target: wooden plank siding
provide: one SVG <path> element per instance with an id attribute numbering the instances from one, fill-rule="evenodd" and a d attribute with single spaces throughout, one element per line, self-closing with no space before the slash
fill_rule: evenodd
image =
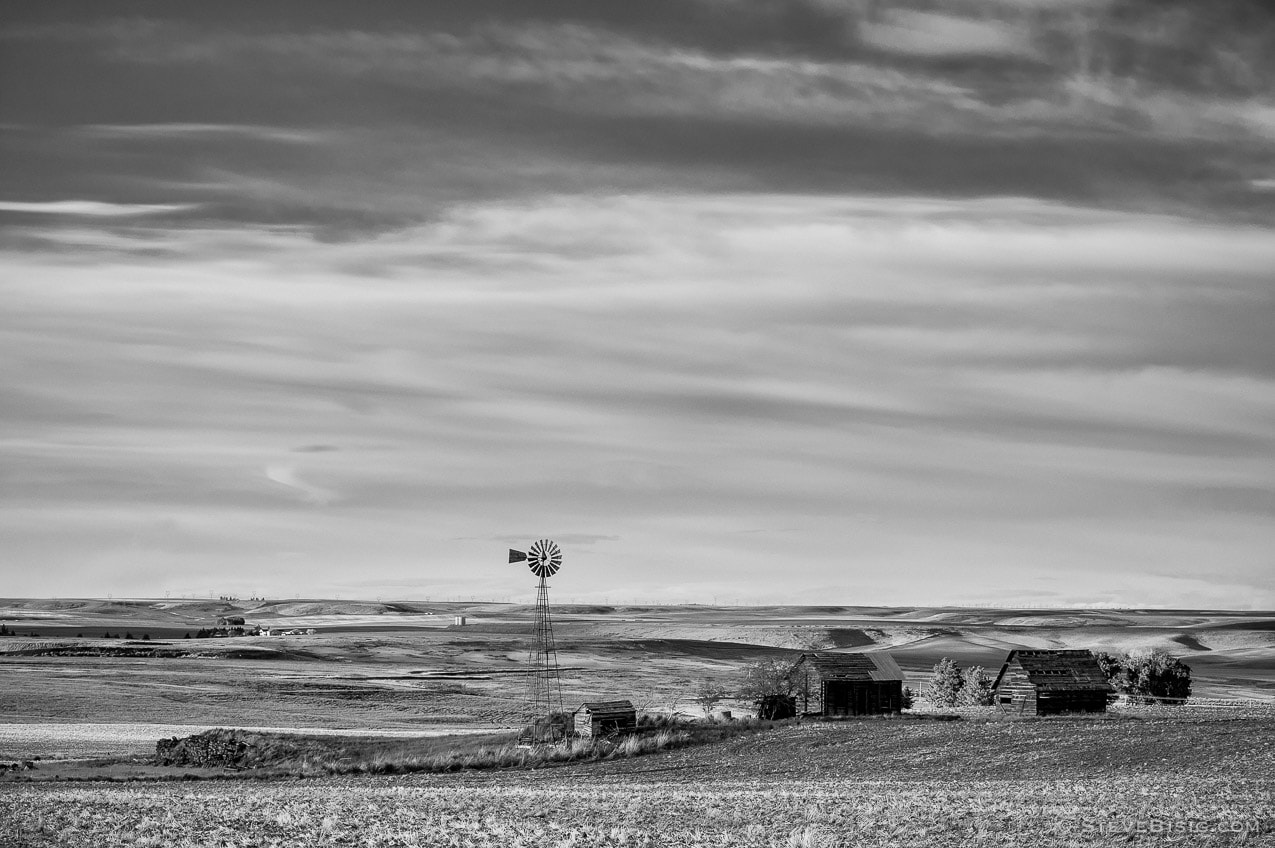
<path id="1" fill-rule="evenodd" d="M 799 711 L 807 715 L 838 716 L 864 715 L 897 712 L 902 708 L 902 674 L 888 655 L 851 654 L 817 652 L 805 654 L 796 662 L 791 680 Z"/>
<path id="2" fill-rule="evenodd" d="M 995 704 L 1003 711 L 1027 715 L 1044 715 L 1071 712 L 1105 712 L 1108 697 L 1114 690 L 1103 675 L 1095 657 L 1088 650 L 1015 650 L 1010 652 L 994 684 Z"/>
<path id="3" fill-rule="evenodd" d="M 636 728 L 636 710 L 629 700 L 586 702 L 573 713 L 573 728 L 576 735 L 582 737 L 593 737 L 628 732 Z"/>

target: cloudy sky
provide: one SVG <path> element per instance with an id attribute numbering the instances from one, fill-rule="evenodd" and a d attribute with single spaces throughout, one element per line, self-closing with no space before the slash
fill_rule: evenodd
<path id="1" fill-rule="evenodd" d="M 534 579 L 504 553 L 545 535 L 562 543 L 567 562 L 552 586 L 561 600 L 847 603 L 1103 604 L 1275 608 L 1275 12 L 1263 0 L 903 0 L 692 0 L 497 2 L 6 2 L 0 9 L 0 561 L 5 596 L 216 594 L 527 599 Z"/>

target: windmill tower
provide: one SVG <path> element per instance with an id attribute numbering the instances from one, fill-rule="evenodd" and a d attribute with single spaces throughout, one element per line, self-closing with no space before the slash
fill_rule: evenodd
<path id="1" fill-rule="evenodd" d="M 566 737 L 566 728 L 554 725 L 554 717 L 563 713 L 563 706 L 560 679 L 548 600 L 547 579 L 558 571 L 562 563 L 561 549 L 553 541 L 542 539 L 532 544 L 527 552 L 509 549 L 509 563 L 527 561 L 531 571 L 539 577 L 534 619 L 534 636 L 528 659 L 529 670 L 526 703 L 530 717 L 531 737 L 529 741 L 536 743 L 551 743 Z"/>

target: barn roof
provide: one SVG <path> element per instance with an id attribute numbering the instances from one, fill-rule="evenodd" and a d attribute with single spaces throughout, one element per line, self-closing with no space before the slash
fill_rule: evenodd
<path id="1" fill-rule="evenodd" d="M 1028 676 L 1029 681 L 1041 691 L 1088 690 L 1114 691 L 1090 650 L 1028 650 L 1018 649 L 1010 652 L 995 681 L 994 688 L 999 687 L 1002 679 L 1011 665 L 1017 663 Z"/>
<path id="2" fill-rule="evenodd" d="M 804 662 L 814 667 L 822 678 L 829 680 L 893 681 L 902 681 L 903 677 L 901 670 L 889 654 L 874 653 L 812 652 L 803 654 L 798 661 L 798 665 Z"/>
<path id="3" fill-rule="evenodd" d="M 598 701 L 584 702 L 576 712 L 605 713 L 635 712 L 635 708 L 628 699 L 624 700 Z"/>

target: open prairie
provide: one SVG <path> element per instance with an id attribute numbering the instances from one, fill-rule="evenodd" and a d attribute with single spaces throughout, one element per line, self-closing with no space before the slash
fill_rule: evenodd
<path id="1" fill-rule="evenodd" d="M 1000 720 L 994 713 L 941 722 L 918 717 L 793 726 L 696 748 L 525 771 L 198 783 L 119 782 L 148 772 L 92 767 L 91 757 L 145 757 L 158 739 L 218 726 L 402 736 L 481 732 L 518 726 L 531 619 L 529 608 L 509 605 L 293 601 L 252 604 L 178 600 L 0 601 L 0 622 L 15 635 L 0 639 L 0 760 L 42 760 L 3 784 L 8 845 L 216 845 L 646 845 L 1021 844 L 1103 844 L 1117 838 L 1137 844 L 1255 844 L 1275 833 L 1270 777 L 1274 767 L 1275 614 L 1187 611 L 900 609 L 867 608 L 565 607 L 554 612 L 565 699 L 629 698 L 648 712 L 699 714 L 693 690 L 704 677 L 730 683 L 748 662 L 812 649 L 890 652 L 917 689 L 930 666 L 943 656 L 996 670 L 1011 647 L 1166 649 L 1192 666 L 1196 695 L 1228 701 L 1211 707 L 1128 709 L 1098 719 Z M 231 613 L 267 628 L 314 629 L 311 635 L 192 638 Z M 749 705 L 728 700 L 722 706 L 742 713 Z"/>

